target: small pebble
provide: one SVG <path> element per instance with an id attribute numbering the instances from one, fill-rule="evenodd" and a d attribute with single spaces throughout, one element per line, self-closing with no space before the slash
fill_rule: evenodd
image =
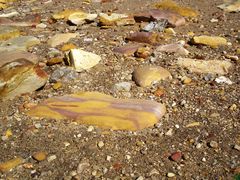
<path id="1" fill-rule="evenodd" d="M 93 126 L 89 126 L 87 130 L 87 132 L 91 132 L 95 129 L 94 128 Z"/>
<path id="2" fill-rule="evenodd" d="M 53 156 L 49 156 L 47 159 L 48 162 L 50 162 L 56 159 L 58 157 L 55 155 L 51 155 Z"/>
<path id="3" fill-rule="evenodd" d="M 135 180 L 144 180 L 144 177 L 140 176 Z"/>
<path id="4" fill-rule="evenodd" d="M 169 129 L 165 134 L 167 136 L 172 136 L 173 134 L 173 129 Z"/>
<path id="5" fill-rule="evenodd" d="M 202 161 L 205 162 L 206 162 L 206 158 L 202 158 Z"/>
<path id="6" fill-rule="evenodd" d="M 101 142 L 97 142 L 99 143 L 97 144 L 99 148 L 102 148 L 104 146 L 104 142 L 103 141 L 99 141 Z"/>
<path id="7" fill-rule="evenodd" d="M 212 148 L 218 148 L 218 143 L 215 141 L 210 141 L 209 146 Z"/>
<path id="8" fill-rule="evenodd" d="M 38 161 L 42 161 L 46 159 L 47 155 L 45 152 L 40 152 L 42 151 L 34 153 L 32 157 L 36 160 Z"/>
<path id="9" fill-rule="evenodd" d="M 167 177 L 171 178 L 176 176 L 174 173 L 170 172 L 168 174 L 167 172 Z"/>
<path id="10" fill-rule="evenodd" d="M 200 149 L 202 146 L 201 142 L 200 144 L 199 142 L 196 146 L 197 149 Z"/>
<path id="11" fill-rule="evenodd" d="M 240 151 L 240 146 L 236 144 L 235 144 L 233 148 L 236 150 Z"/>
<path id="12" fill-rule="evenodd" d="M 111 156 L 107 156 L 106 159 L 106 160 L 110 162 L 112 157 Z"/>
<path id="13" fill-rule="evenodd" d="M 127 155 L 125 156 L 127 160 L 130 160 L 131 158 L 131 156 L 129 155 Z"/>

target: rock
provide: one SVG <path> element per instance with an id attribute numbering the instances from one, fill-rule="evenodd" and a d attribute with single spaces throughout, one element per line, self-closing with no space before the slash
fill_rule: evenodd
<path id="1" fill-rule="evenodd" d="M 168 21 L 164 19 L 164 20 L 153 21 L 148 24 L 144 27 L 142 29 L 143 31 L 150 32 L 155 31 L 162 32 L 164 30 L 168 23 Z"/>
<path id="2" fill-rule="evenodd" d="M 8 161 L 0 163 L 0 172 L 4 172 L 2 173 L 9 171 L 14 168 L 23 163 L 24 161 L 24 159 L 20 157 L 15 157 L 17 158 L 14 158 Z"/>
<path id="3" fill-rule="evenodd" d="M 76 49 L 77 47 L 77 46 L 71 43 L 67 43 L 69 44 L 64 44 L 61 49 L 61 51 L 68 51 L 72 49 Z"/>
<path id="4" fill-rule="evenodd" d="M 84 161 L 80 163 L 79 164 L 77 168 L 77 172 L 79 175 L 83 173 L 84 171 L 85 170 L 90 167 L 90 166 L 89 162 L 85 161 L 87 162 Z"/>
<path id="5" fill-rule="evenodd" d="M 47 43 L 52 47 L 55 47 L 64 43 L 68 42 L 70 39 L 75 38 L 78 36 L 78 33 L 59 33 L 61 34 L 56 34 L 51 38 L 49 39 Z"/>
<path id="6" fill-rule="evenodd" d="M 114 85 L 114 90 L 116 91 L 120 91 L 121 92 L 122 91 L 129 92 L 131 89 L 132 84 L 129 82 L 121 82 Z"/>
<path id="7" fill-rule="evenodd" d="M 99 16 L 99 24 L 102 26 L 112 26 L 116 25 L 118 26 L 131 25 L 135 24 L 135 22 L 134 18 L 126 14 L 121 14 L 113 13 L 109 15 L 110 14 L 100 13 Z"/>
<path id="8" fill-rule="evenodd" d="M 145 59 L 149 57 L 152 53 L 152 51 L 150 47 L 139 47 L 135 53 L 135 55 L 136 57 Z"/>
<path id="9" fill-rule="evenodd" d="M 238 0 L 234 0 L 230 1 L 225 1 L 225 3 L 218 6 L 216 7 L 220 7 L 219 8 L 224 10 L 226 12 L 240 12 L 240 1 Z"/>
<path id="10" fill-rule="evenodd" d="M 192 81 L 192 79 L 188 77 L 184 77 L 183 82 L 183 84 L 190 84 Z"/>
<path id="11" fill-rule="evenodd" d="M 164 95 L 165 94 L 165 90 L 164 89 L 160 87 L 160 88 L 157 89 L 154 93 L 155 96 L 160 97 Z"/>
<path id="12" fill-rule="evenodd" d="M 69 64 L 73 66 L 77 72 L 81 72 L 81 71 L 89 69 L 95 66 L 100 62 L 101 58 L 101 57 L 97 55 L 90 52 L 85 51 L 80 49 L 71 49 L 68 55 L 69 59 Z"/>
<path id="13" fill-rule="evenodd" d="M 174 173 L 170 172 L 168 172 L 167 175 L 167 177 L 172 178 L 176 176 Z"/>
<path id="14" fill-rule="evenodd" d="M 52 155 L 48 157 L 47 160 L 49 162 L 55 161 L 54 160 L 58 157 L 56 155 Z"/>
<path id="15" fill-rule="evenodd" d="M 0 44 L 0 52 L 13 51 L 27 51 L 28 48 L 36 45 L 40 44 L 40 42 L 38 38 L 31 36 L 22 36 L 14 38 L 8 40 L 1 43 Z"/>
<path id="16" fill-rule="evenodd" d="M 170 159 L 176 162 L 180 161 L 182 158 L 182 153 L 180 152 L 177 152 L 173 153 L 170 157 Z"/>
<path id="17" fill-rule="evenodd" d="M 235 144 L 233 148 L 236 150 L 240 151 L 240 146 L 236 144 Z"/>
<path id="18" fill-rule="evenodd" d="M 160 37 L 158 33 L 150 32 L 137 32 L 130 34 L 128 38 L 127 36 L 127 40 L 143 43 L 147 43 L 153 45 L 155 45 L 159 43 L 160 41 Z"/>
<path id="19" fill-rule="evenodd" d="M 91 132 L 95 129 L 94 128 L 93 126 L 89 126 L 87 130 L 87 132 Z"/>
<path id="20" fill-rule="evenodd" d="M 162 10 L 170 10 L 179 14 L 186 17 L 194 17 L 198 16 L 198 12 L 188 7 L 182 7 L 178 5 L 178 4 L 171 0 L 165 0 L 160 2 L 155 5 L 156 7 Z"/>
<path id="21" fill-rule="evenodd" d="M 78 78 L 78 74 L 73 68 L 69 67 L 60 67 L 56 69 L 55 69 L 51 75 L 49 81 L 52 82 L 56 82 L 60 81 L 63 82 L 67 82 L 72 81 Z"/>
<path id="22" fill-rule="evenodd" d="M 137 22 L 143 22 L 141 21 L 148 22 L 154 20 L 158 21 L 163 20 L 167 20 L 169 25 L 173 27 L 185 25 L 186 22 L 184 18 L 180 15 L 176 13 L 169 10 L 162 10 L 156 9 L 152 9 L 150 10 L 136 14 L 134 17 Z"/>
<path id="23" fill-rule="evenodd" d="M 156 169 L 152 169 L 149 174 L 150 177 L 155 175 L 159 175 L 161 173 Z"/>
<path id="24" fill-rule="evenodd" d="M 57 82 L 53 84 L 53 89 L 56 90 L 60 89 L 63 85 L 61 82 Z"/>
<path id="25" fill-rule="evenodd" d="M 232 111 L 236 111 L 238 107 L 237 106 L 236 104 L 233 104 L 228 108 Z"/>
<path id="26" fill-rule="evenodd" d="M 153 82 L 154 83 L 161 80 L 171 79 L 172 78 L 170 72 L 167 70 L 159 66 L 145 66 L 143 67 L 139 67 L 134 70 L 133 74 L 133 78 L 137 85 L 142 86 L 140 87 L 144 87 L 151 86 Z"/>
<path id="27" fill-rule="evenodd" d="M 101 148 L 104 146 L 104 142 L 103 141 L 99 141 L 97 145 L 100 149 Z"/>
<path id="28" fill-rule="evenodd" d="M 188 124 L 185 126 L 188 128 L 199 126 L 202 124 L 199 122 L 193 122 Z"/>
<path id="29" fill-rule="evenodd" d="M 32 157 L 36 160 L 39 161 L 44 161 L 47 157 L 47 156 L 46 152 L 43 152 L 42 151 L 34 153 Z"/>
<path id="30" fill-rule="evenodd" d="M 232 85 L 233 83 L 230 79 L 224 76 L 221 76 L 215 79 L 216 82 L 222 84 L 220 83 L 225 83 L 229 85 Z"/>
<path id="31" fill-rule="evenodd" d="M 214 149 L 218 148 L 218 143 L 215 141 L 211 141 L 210 140 L 209 145 L 211 148 L 216 148 Z"/>
<path id="32" fill-rule="evenodd" d="M 189 51 L 184 48 L 184 44 L 186 43 L 181 44 L 183 43 L 173 43 L 175 44 L 170 44 L 158 46 L 156 50 L 156 52 L 161 52 L 174 53 L 185 56 L 189 54 Z"/>
<path id="33" fill-rule="evenodd" d="M 68 20 L 72 23 L 76 25 L 81 25 L 87 22 L 88 21 L 92 21 L 97 18 L 98 15 L 96 14 L 90 14 L 82 12 L 78 11 L 80 12 L 77 12 L 73 13 L 68 16 Z"/>
<path id="34" fill-rule="evenodd" d="M 138 49 L 139 48 L 144 46 L 140 44 L 127 44 L 121 47 L 118 47 L 113 49 L 113 52 L 122 54 L 126 56 L 132 56 Z"/>
<path id="35" fill-rule="evenodd" d="M 17 29 L 13 27 L 7 26 L 0 26 L 0 41 L 4 41 L 12 38 L 20 36 L 20 31 Z"/>
<path id="36" fill-rule="evenodd" d="M 197 36 L 193 37 L 192 42 L 194 44 L 200 44 L 209 46 L 213 48 L 218 48 L 216 47 L 227 45 L 228 43 L 226 39 L 222 37 L 216 36 L 209 36 L 203 35 L 201 36 Z"/>
<path id="37" fill-rule="evenodd" d="M 41 23 L 37 25 L 36 24 L 36 28 L 39 28 L 44 29 L 48 26 L 46 24 L 42 23 Z"/>
<path id="38" fill-rule="evenodd" d="M 236 51 L 237 54 L 240 55 L 240 49 L 239 47 Z"/>
<path id="39" fill-rule="evenodd" d="M 52 58 L 48 60 L 46 64 L 49 66 L 50 66 L 63 63 L 63 58 L 61 58 L 55 57 L 57 58 Z"/>
<path id="40" fill-rule="evenodd" d="M 56 20 L 63 19 L 67 20 L 70 15 L 74 13 L 83 12 L 80 10 L 72 10 L 66 9 L 66 10 L 53 14 L 52 18 Z"/>
<path id="41" fill-rule="evenodd" d="M 18 59 L 25 59 L 33 63 L 34 64 L 36 64 L 38 61 L 38 57 L 34 54 L 28 52 L 22 51 L 8 51 L 6 52 L 2 52 L 0 58 L 0 66 L 1 68 L 4 64 L 9 63 Z"/>
<path id="42" fill-rule="evenodd" d="M 12 99 L 15 97 L 24 93 L 28 93 L 36 90 L 43 86 L 44 86 L 47 81 L 48 77 L 45 71 L 44 71 L 40 68 L 29 61 L 24 59 L 19 59 L 6 64 L 0 68 L 0 98 L 5 100 L 8 99 Z"/>
<path id="43" fill-rule="evenodd" d="M 223 75 L 228 73 L 230 68 L 232 67 L 232 63 L 227 61 L 213 60 L 201 60 L 186 58 L 179 58 L 177 62 L 178 65 L 182 67 L 184 67 L 193 72 L 200 73 L 218 74 L 219 74 Z"/>
<path id="44" fill-rule="evenodd" d="M 51 98 L 40 104 L 34 107 L 27 112 L 28 116 L 39 117 L 44 117 L 54 119 L 67 119 L 78 122 L 79 124 L 94 125 L 98 126 L 104 129 L 121 130 L 138 130 L 146 128 L 152 126 L 158 122 L 161 117 L 165 114 L 166 110 L 165 105 L 152 101 L 132 99 L 116 99 L 111 96 L 103 94 L 96 92 L 83 92 L 81 93 L 73 94 L 60 97 Z"/>

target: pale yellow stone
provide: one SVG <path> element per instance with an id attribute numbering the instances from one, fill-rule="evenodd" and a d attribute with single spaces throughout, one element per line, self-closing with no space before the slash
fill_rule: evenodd
<path id="1" fill-rule="evenodd" d="M 227 41 L 225 38 L 217 36 L 209 36 L 203 35 L 201 36 L 197 36 L 193 37 L 193 43 L 198 44 L 208 45 L 209 46 L 213 48 L 217 48 L 218 46 L 222 46 L 227 45 L 228 42 Z"/>
<path id="2" fill-rule="evenodd" d="M 12 159 L 8 161 L 1 163 L 0 164 L 0 172 L 6 172 L 10 170 L 23 163 L 24 159 L 20 157 L 18 157 L 13 159 Z"/>

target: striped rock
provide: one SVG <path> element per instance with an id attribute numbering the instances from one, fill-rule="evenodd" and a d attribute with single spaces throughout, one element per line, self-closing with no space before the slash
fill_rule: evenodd
<path id="1" fill-rule="evenodd" d="M 42 117 L 61 120 L 67 119 L 72 120 L 80 124 L 95 125 L 99 127 L 104 129 L 121 130 L 140 130 L 152 126 L 159 121 L 160 118 L 165 114 L 166 110 L 164 105 L 156 102 L 147 100 L 127 99 L 116 99 L 111 96 L 107 95 L 97 92 L 80 92 L 82 93 L 73 94 L 60 97 L 56 97 L 48 99 L 44 102 L 34 107 L 27 112 L 28 116 L 38 117 Z"/>

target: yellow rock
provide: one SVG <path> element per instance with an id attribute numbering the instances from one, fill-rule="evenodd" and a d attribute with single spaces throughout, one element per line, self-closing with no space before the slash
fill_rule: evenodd
<path id="1" fill-rule="evenodd" d="M 18 29 L 11 27 L 5 26 L 1 26 L 0 29 L 0 41 L 4 41 L 12 38 L 20 36 L 20 31 Z"/>
<path id="2" fill-rule="evenodd" d="M 19 157 L 12 159 L 8 161 L 1 163 L 0 164 L 0 171 L 2 172 L 6 172 L 10 170 L 23 163 L 24 159 L 20 157 Z"/>
<path id="3" fill-rule="evenodd" d="M 140 130 L 154 125 L 165 114 L 166 110 L 164 105 L 153 101 L 142 100 L 132 99 L 116 99 L 111 96 L 96 92 L 80 92 L 82 93 L 73 94 L 49 99 L 28 111 L 27 114 L 31 116 L 38 117 L 44 117 L 48 118 L 61 120 L 68 119 L 72 120 L 80 124 L 95 125 L 104 129 L 121 130 Z"/>
<path id="4" fill-rule="evenodd" d="M 201 124 L 200 122 L 193 122 L 186 125 L 187 128 L 198 126 L 202 125 Z"/>
<path id="5" fill-rule="evenodd" d="M 5 134 L 6 137 L 9 137 L 13 135 L 11 129 L 8 129 Z"/>
<path id="6" fill-rule="evenodd" d="M 62 87 L 62 83 L 60 82 L 56 82 L 58 83 L 54 83 L 53 88 L 55 90 L 56 90 Z"/>
<path id="7" fill-rule="evenodd" d="M 217 48 L 219 46 L 227 45 L 227 40 L 225 38 L 217 36 L 209 36 L 204 35 L 200 36 L 196 36 L 192 38 L 194 39 L 192 40 L 194 44 L 200 44 L 207 45 L 213 48 Z"/>
<path id="8" fill-rule="evenodd" d="M 47 61 L 47 65 L 50 66 L 57 64 L 59 64 L 63 62 L 63 58 L 61 58 L 55 57 L 57 58 L 53 58 Z"/>
<path id="9" fill-rule="evenodd" d="M 184 84 L 190 84 L 192 81 L 192 79 L 187 77 L 185 77 L 183 81 Z"/>
<path id="10" fill-rule="evenodd" d="M 67 20 L 71 14 L 78 12 L 83 12 L 79 10 L 72 10 L 66 9 L 68 10 L 65 10 L 61 12 L 59 12 L 53 15 L 52 17 L 56 20 L 63 19 Z"/>
<path id="11" fill-rule="evenodd" d="M 188 7 L 182 7 L 178 5 L 178 4 L 171 0 L 165 0 L 161 2 L 156 4 L 156 8 L 167 10 L 170 10 L 175 12 L 183 16 L 188 17 L 194 17 L 198 16 L 198 12 Z"/>
<path id="12" fill-rule="evenodd" d="M 240 48 L 237 49 L 237 54 L 240 55 Z"/>
<path id="13" fill-rule="evenodd" d="M 69 44 L 64 44 L 61 49 L 61 51 L 69 51 L 69 50 L 77 48 L 77 46 L 71 43 L 67 43 Z"/>
<path id="14" fill-rule="evenodd" d="M 34 153 L 32 157 L 36 160 L 38 161 L 42 161 L 46 159 L 47 157 L 47 156 L 46 152 L 43 152 L 42 151 Z"/>
<path id="15" fill-rule="evenodd" d="M 192 37 L 196 34 L 195 33 L 191 31 L 186 34 L 191 37 Z"/>

